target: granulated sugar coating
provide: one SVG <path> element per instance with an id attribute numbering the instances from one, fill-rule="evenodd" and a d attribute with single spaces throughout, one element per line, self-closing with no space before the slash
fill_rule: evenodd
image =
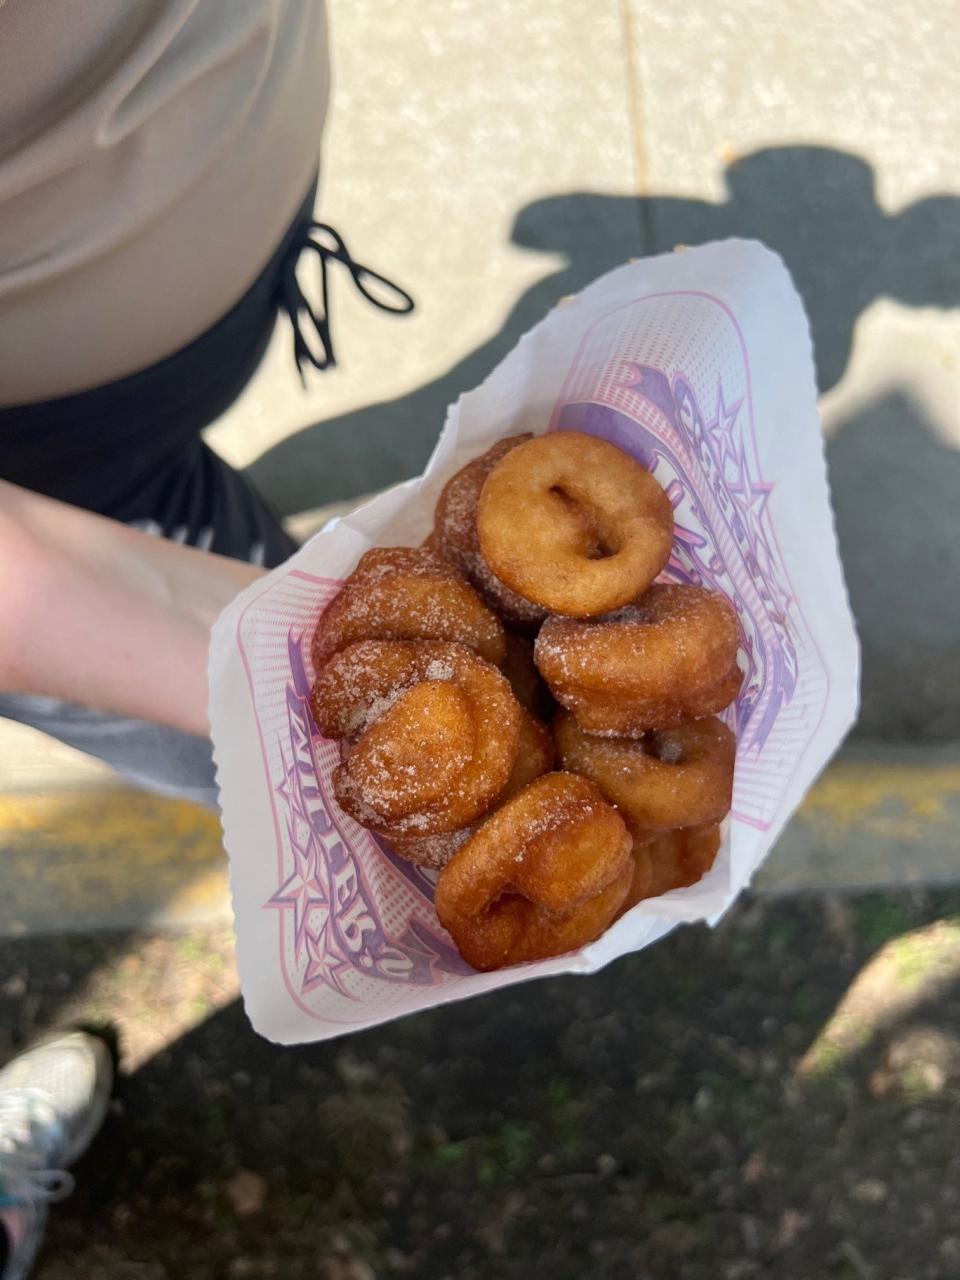
<path id="1" fill-rule="evenodd" d="M 426 869 L 439 870 L 445 866 L 475 831 L 475 827 L 424 837 L 393 836 L 388 843 L 398 853 L 410 861 Z"/>
<path id="2" fill-rule="evenodd" d="M 461 645 L 437 641 L 360 641 L 334 656 L 319 675 L 311 698 L 318 725 L 326 736 L 353 739 L 345 757 L 333 776 L 334 791 L 343 808 L 358 821 L 383 835 L 434 835 L 464 828 L 477 819 L 504 790 L 516 762 L 522 714 L 502 673 Z"/>
<path id="3" fill-rule="evenodd" d="M 644 839 L 661 830 L 720 821 L 731 805 L 736 743 L 732 732 L 720 721 L 712 717 L 689 721 L 672 729 L 650 733 L 640 739 L 600 737 L 585 732 L 569 712 L 560 712 L 553 727 L 561 766 L 593 780 L 607 800 L 618 807 L 633 836 Z"/>
<path id="4" fill-rule="evenodd" d="M 532 438 L 528 433 L 502 439 L 484 454 L 470 462 L 448 481 L 437 502 L 433 538 L 440 551 L 453 562 L 492 606 L 508 621 L 518 626 L 536 626 L 546 615 L 546 610 L 512 591 L 493 573 L 482 554 L 477 529 L 477 504 L 486 478 L 501 459 L 519 445 Z"/>
<path id="5" fill-rule="evenodd" d="M 631 840 L 621 817 L 590 781 L 569 773 L 549 773 L 530 784 L 488 818 L 447 865 L 437 885 L 436 906 L 441 921 L 452 935 L 462 955 L 477 969 L 485 970 L 563 952 L 593 940 L 609 925 L 624 901 L 632 879 Z"/>
<path id="6" fill-rule="evenodd" d="M 375 548 L 364 554 L 318 622 L 312 645 L 312 659 L 317 672 L 336 653 L 359 639 L 431 639 L 457 642 L 477 651 L 484 659 L 499 664 L 505 659 L 506 645 L 503 624 L 449 561 L 427 548 Z"/>
<path id="7" fill-rule="evenodd" d="M 576 715 L 583 728 L 594 734 L 637 736 L 652 728 L 671 726 L 685 719 L 710 715 L 726 707 L 736 696 L 743 678 L 736 663 L 740 634 L 735 611 L 724 597 L 695 586 L 655 585 L 635 602 L 611 614 L 593 619 L 550 618 L 543 624 L 535 645 L 535 659 L 555 698 Z"/>

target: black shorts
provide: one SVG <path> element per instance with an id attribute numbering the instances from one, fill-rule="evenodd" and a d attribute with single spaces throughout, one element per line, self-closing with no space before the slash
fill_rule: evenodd
<path id="1" fill-rule="evenodd" d="M 201 441 L 201 432 L 233 403 L 259 366 L 283 300 L 283 283 L 292 257 L 299 253 L 312 220 L 315 183 L 279 246 L 258 279 L 224 317 L 189 345 L 154 365 L 109 384 L 47 402 L 0 409 L 0 475 L 8 481 L 86 509 L 219 553 L 272 566 L 289 556 L 296 547 L 260 496 Z"/>

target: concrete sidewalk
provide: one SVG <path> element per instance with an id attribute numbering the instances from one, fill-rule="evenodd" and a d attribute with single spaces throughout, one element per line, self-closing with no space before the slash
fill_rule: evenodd
<path id="1" fill-rule="evenodd" d="M 823 780 L 765 872 L 781 885 L 870 883 L 952 875 L 956 859 L 956 762 L 946 744 L 960 740 L 960 592 L 945 587 L 960 581 L 960 194 L 955 141 L 960 131 L 959 12 L 951 0 L 935 0 L 908 20 L 900 7 L 793 0 L 773 9 L 757 0 L 734 0 L 713 17 L 693 6 L 651 7 L 638 0 L 569 0 L 546 8 L 521 0 L 419 0 L 413 24 L 407 6 L 357 0 L 332 5 L 335 88 L 324 158 L 319 211 L 344 233 L 356 257 L 402 282 L 418 299 L 416 315 L 398 321 L 364 306 L 345 275 L 333 282 L 335 332 L 342 365 L 302 390 L 293 369 L 288 329 L 281 323 L 261 371 L 240 402 L 209 433 L 212 444 L 255 479 L 301 535 L 316 527 L 319 507 L 351 500 L 419 470 L 440 430 L 446 406 L 483 376 L 553 304 L 626 258 L 730 234 L 758 235 L 783 253 L 807 301 L 815 335 L 839 536 L 864 648 L 864 704 L 858 747 Z M 0 721 L 0 881 L 4 928 L 213 918 L 224 911 L 222 869 L 214 820 L 123 792 L 93 764 Z"/>

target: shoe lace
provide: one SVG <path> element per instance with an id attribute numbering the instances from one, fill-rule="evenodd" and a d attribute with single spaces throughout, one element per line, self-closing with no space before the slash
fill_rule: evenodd
<path id="1" fill-rule="evenodd" d="M 293 325 L 294 353 L 301 381 L 308 363 L 322 372 L 337 365 L 331 329 L 328 274 L 330 264 L 339 263 L 347 269 L 356 288 L 367 301 L 380 310 L 404 315 L 414 309 L 414 300 L 404 289 L 381 274 L 353 259 L 342 236 L 328 224 L 312 221 L 291 247 L 285 261 L 280 282 L 280 297 Z M 304 251 L 315 253 L 319 261 L 321 304 L 318 309 L 311 304 L 300 286 L 296 272 L 298 261 Z M 307 340 L 306 333 L 311 325 L 318 350 Z"/>
<path id="2" fill-rule="evenodd" d="M 44 1167 L 42 1153 L 61 1124 L 48 1098 L 41 1091 L 25 1088 L 0 1092 L 0 1205 L 33 1201 L 56 1202 L 72 1194 L 75 1184 L 73 1176 L 67 1170 Z"/>

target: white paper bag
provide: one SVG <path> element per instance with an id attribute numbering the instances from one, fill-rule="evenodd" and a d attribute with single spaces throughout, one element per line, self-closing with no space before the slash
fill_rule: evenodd
<path id="1" fill-rule="evenodd" d="M 800 300 L 780 259 L 757 242 L 733 240 L 626 264 L 564 303 L 521 340 L 483 385 L 453 405 L 427 471 L 330 524 L 288 561 L 233 601 L 215 625 L 210 658 L 211 718 L 235 913 L 241 987 L 254 1028 L 272 1040 L 289 1043 L 325 1039 L 427 1007 L 549 974 L 594 971 L 619 955 L 650 945 L 679 922 L 717 917 L 751 878 L 796 806 L 853 721 L 857 707 L 858 648 L 838 557 L 818 418 L 810 335 Z M 438 492 L 453 472 L 505 434 L 571 428 L 606 437 L 650 466 L 674 503 L 676 546 L 664 579 L 704 584 L 735 601 L 742 629 L 743 691 L 725 717 L 739 735 L 732 810 L 716 866 L 699 884 L 638 905 L 595 943 L 571 955 L 482 975 L 467 968 L 435 917 L 431 877 L 393 854 L 339 810 L 329 786 L 338 748 L 318 735 L 309 711 L 310 641 L 317 619 L 361 554 L 373 545 L 416 544 L 428 533 Z"/>

